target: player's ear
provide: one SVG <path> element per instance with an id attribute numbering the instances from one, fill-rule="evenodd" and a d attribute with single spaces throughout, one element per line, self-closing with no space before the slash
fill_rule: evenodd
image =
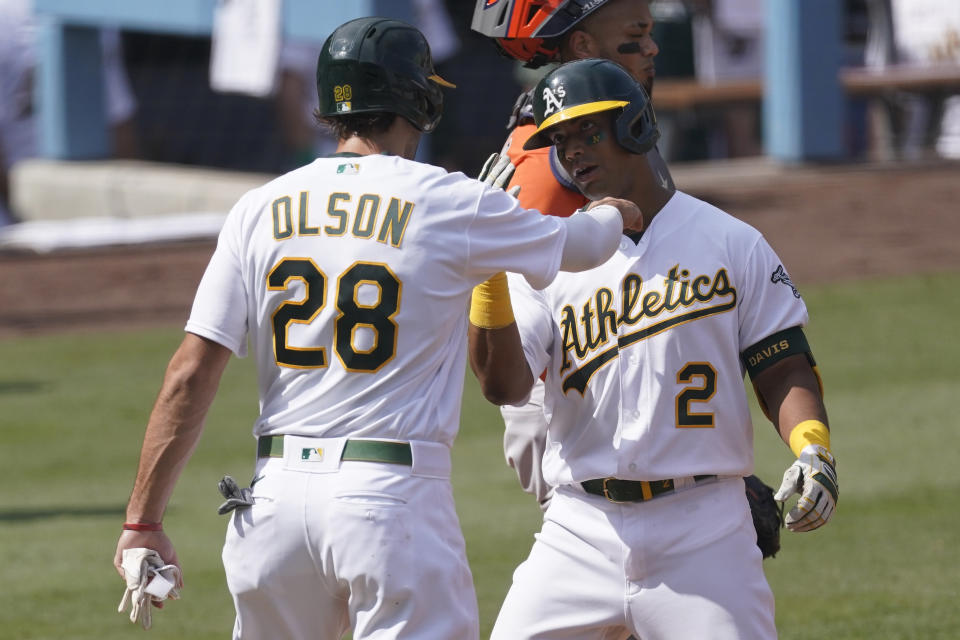
<path id="1" fill-rule="evenodd" d="M 598 56 L 598 50 L 596 40 L 587 32 L 580 29 L 575 29 L 569 33 L 566 43 L 567 55 L 565 56 L 568 60 L 594 58 Z"/>

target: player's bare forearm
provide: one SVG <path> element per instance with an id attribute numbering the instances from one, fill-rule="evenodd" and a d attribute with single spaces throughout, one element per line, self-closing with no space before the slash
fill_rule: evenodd
<path id="1" fill-rule="evenodd" d="M 198 442 L 206 415 L 213 400 L 230 353 L 228 349 L 216 343 L 188 333 L 168 365 L 162 386 L 149 420 L 145 434 L 135 484 L 127 509 L 127 522 L 160 522 L 178 477 Z"/>
<path id="2" fill-rule="evenodd" d="M 826 412 L 816 375 L 805 354 L 796 354 L 783 359 L 762 372 L 755 378 L 755 385 L 765 402 L 774 425 L 785 442 L 789 444 L 791 432 L 796 425 L 807 420 L 818 420 L 828 425 Z"/>
<path id="3" fill-rule="evenodd" d="M 786 470 L 779 488 L 773 496 L 776 501 L 784 503 L 792 496 L 797 495 L 797 501 L 783 519 L 785 526 L 793 532 L 811 531 L 821 527 L 831 519 L 836 509 L 839 496 L 839 486 L 835 459 L 830 450 L 830 437 L 824 405 L 816 374 L 805 353 L 800 353 L 787 357 L 771 366 L 756 377 L 754 381 L 782 438 L 797 458 Z"/>
<path id="4" fill-rule="evenodd" d="M 496 329 L 484 329 L 471 324 L 468 333 L 468 348 L 471 367 L 481 386 L 481 390 L 488 401 L 498 405 L 513 404 L 522 401 L 529 393 L 535 381 L 524 355 L 518 329 L 514 322 L 505 327 Z"/>

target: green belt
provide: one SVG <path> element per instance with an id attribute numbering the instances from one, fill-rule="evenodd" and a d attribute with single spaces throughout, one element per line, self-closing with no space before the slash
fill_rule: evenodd
<path id="1" fill-rule="evenodd" d="M 341 461 L 362 461 L 387 463 L 412 466 L 412 451 L 409 443 L 392 441 L 376 440 L 365 440 L 347 439 L 341 457 Z M 258 458 L 269 457 L 283 457 L 283 448 L 284 438 L 281 434 L 276 436 L 262 436 L 258 438 Z"/>
<path id="2" fill-rule="evenodd" d="M 675 489 L 673 480 L 669 479 L 653 481 L 640 481 L 622 480 L 614 478 L 585 480 L 581 485 L 587 493 L 602 496 L 613 502 L 640 502 L 652 499 L 658 496 L 673 492 Z M 693 477 L 696 484 L 716 479 L 717 475 L 698 475 Z"/>

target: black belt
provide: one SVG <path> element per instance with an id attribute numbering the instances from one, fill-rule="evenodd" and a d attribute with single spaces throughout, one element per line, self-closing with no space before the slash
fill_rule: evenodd
<path id="1" fill-rule="evenodd" d="M 410 444 L 406 442 L 379 440 L 347 439 L 341 457 L 341 461 L 363 461 L 387 463 L 412 466 L 412 453 Z M 284 435 L 262 436 L 258 438 L 258 458 L 271 457 L 283 457 Z"/>
<path id="2" fill-rule="evenodd" d="M 613 478 L 585 480 L 581 485 L 587 493 L 602 496 L 612 502 L 642 502 L 675 491 L 674 480 L 670 479 L 651 481 L 642 481 L 624 480 Z M 698 475 L 693 477 L 696 485 L 717 479 L 717 475 Z"/>

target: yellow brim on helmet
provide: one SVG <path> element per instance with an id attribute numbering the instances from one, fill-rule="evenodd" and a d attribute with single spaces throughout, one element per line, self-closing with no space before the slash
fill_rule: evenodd
<path id="1" fill-rule="evenodd" d="M 542 134 L 548 129 L 564 121 L 587 115 L 624 107 L 630 103 L 628 101 L 618 100 L 605 100 L 575 105 L 561 110 L 547 117 L 525 143 L 523 148 L 527 150 L 552 145 Z"/>

